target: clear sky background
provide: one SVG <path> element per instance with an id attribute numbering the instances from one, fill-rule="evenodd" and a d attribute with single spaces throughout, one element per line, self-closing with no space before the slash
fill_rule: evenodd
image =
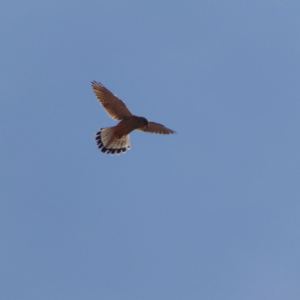
<path id="1" fill-rule="evenodd" d="M 2 0 L 0 4 L 1 72 L 0 128 L 1 132 L 0 155 L 0 298 L 4 300 L 99 300 L 157 300 L 202 299 L 231 300 L 300 299 L 300 83 L 300 2 L 272 0 L 235 1 L 207 0 L 167 1 L 77 0 L 29 1 Z M 179 133 L 168 137 L 134 131 L 131 135 L 132 150 L 118 156 L 105 155 L 98 150 L 93 137 L 98 128 L 116 125 L 97 102 L 90 84 L 92 80 L 100 81 L 127 104 L 133 113 L 165 125 Z"/>

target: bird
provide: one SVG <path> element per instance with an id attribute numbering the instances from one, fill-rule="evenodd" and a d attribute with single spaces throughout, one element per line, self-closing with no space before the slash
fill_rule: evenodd
<path id="1" fill-rule="evenodd" d="M 129 135 L 132 131 L 137 130 L 145 132 L 160 134 L 174 134 L 176 132 L 158 123 L 148 121 L 146 118 L 137 116 L 132 114 L 123 101 L 111 92 L 99 82 L 92 81 L 91 84 L 96 97 L 108 114 L 111 117 L 115 120 L 120 121 L 116 126 L 104 128 L 100 128 L 96 134 L 95 141 L 97 142 L 98 148 L 103 153 L 114 155 L 115 154 L 125 153 L 127 149 L 131 148 Z"/>

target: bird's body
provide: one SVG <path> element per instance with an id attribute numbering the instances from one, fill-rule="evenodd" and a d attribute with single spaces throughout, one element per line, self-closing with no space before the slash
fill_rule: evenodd
<path id="1" fill-rule="evenodd" d="M 115 127 L 116 132 L 118 133 L 120 137 L 124 135 L 128 134 L 134 130 L 139 129 L 146 128 L 149 124 L 148 120 L 144 119 L 146 118 L 135 116 L 133 115 L 132 117 L 121 120 Z"/>
<path id="2" fill-rule="evenodd" d="M 122 152 L 126 152 L 126 149 L 130 149 L 130 144 L 129 133 L 135 130 L 154 133 L 165 134 L 171 134 L 176 132 L 167 128 L 163 125 L 153 122 L 149 122 L 146 118 L 133 115 L 128 109 L 123 101 L 119 99 L 108 90 L 100 83 L 93 81 L 92 84 L 96 97 L 112 118 L 121 121 L 116 126 L 107 128 L 101 128 L 99 132 L 97 132 L 95 140 L 97 141 L 98 147 L 103 153 L 112 154 L 119 154 Z"/>

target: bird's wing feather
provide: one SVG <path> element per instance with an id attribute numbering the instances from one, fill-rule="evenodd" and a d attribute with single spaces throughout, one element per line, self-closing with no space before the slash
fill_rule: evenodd
<path id="1" fill-rule="evenodd" d="M 116 120 L 121 120 L 132 116 L 132 114 L 126 106 L 124 102 L 116 97 L 116 96 L 103 86 L 100 82 L 92 81 L 92 87 L 97 98 L 101 104 L 112 118 Z"/>
<path id="2" fill-rule="evenodd" d="M 176 133 L 176 132 L 164 126 L 164 125 L 153 122 L 149 122 L 149 126 L 148 127 L 143 129 L 138 129 L 141 131 L 152 133 L 163 134 L 171 134 Z"/>

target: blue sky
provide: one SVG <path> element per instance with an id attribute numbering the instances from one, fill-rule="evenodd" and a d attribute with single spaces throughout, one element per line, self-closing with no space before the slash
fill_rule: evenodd
<path id="1" fill-rule="evenodd" d="M 87 1 L 25 1 L 3 0 L 0 4 L 1 51 L 0 154 L 0 205 L 0 280 L 1 300 L 96 299 L 114 300 L 155 299 L 228 299 L 232 300 L 299 299 L 300 295 L 300 187 L 300 141 L 299 137 L 300 85 L 300 3 L 296 1 L 123 1 L 119 0 Z M 133 113 L 165 125 L 179 133 L 170 137 L 136 132 L 131 133 L 132 150 L 119 156 L 104 155 L 97 148 L 93 139 L 98 128 L 116 125 L 97 102 L 90 85 L 91 80 L 100 81 L 127 104 Z"/>

